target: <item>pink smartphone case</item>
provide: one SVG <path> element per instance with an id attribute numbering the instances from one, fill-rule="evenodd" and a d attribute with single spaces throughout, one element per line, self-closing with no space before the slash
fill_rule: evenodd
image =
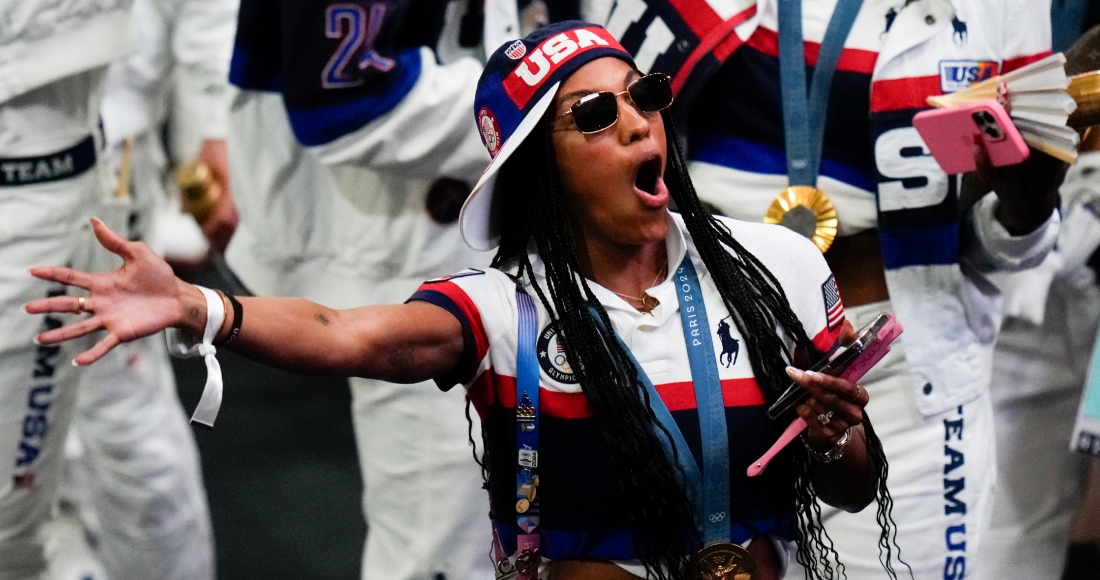
<path id="1" fill-rule="evenodd" d="M 989 100 L 951 107 L 924 111 L 914 116 L 913 125 L 921 136 L 937 162 L 946 173 L 950 175 L 970 172 L 976 170 L 975 155 L 981 142 L 987 152 L 992 165 L 998 167 L 1020 163 L 1029 157 L 1029 149 L 1005 110 L 997 101 Z M 1004 134 L 1004 139 L 993 140 L 983 132 L 972 116 L 975 112 L 986 111 L 990 113 Z"/>
<path id="2" fill-rule="evenodd" d="M 856 382 L 861 378 L 890 351 L 890 344 L 902 333 L 903 328 L 893 315 L 888 313 L 889 320 L 885 326 L 881 329 L 873 342 L 845 369 L 838 376 L 852 382 Z M 798 417 L 789 425 L 773 446 L 747 469 L 747 476 L 754 477 L 760 475 L 775 456 L 806 429 L 807 425 L 804 419 Z"/>

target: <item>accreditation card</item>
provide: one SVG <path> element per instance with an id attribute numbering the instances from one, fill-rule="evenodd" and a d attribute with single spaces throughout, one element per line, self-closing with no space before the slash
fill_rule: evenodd
<path id="1" fill-rule="evenodd" d="M 1070 445 L 1071 450 L 1096 457 L 1100 457 L 1100 337 L 1095 344 L 1086 383 Z"/>

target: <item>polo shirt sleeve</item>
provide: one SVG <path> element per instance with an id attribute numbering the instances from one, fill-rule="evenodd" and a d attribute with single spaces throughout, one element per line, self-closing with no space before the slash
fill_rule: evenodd
<path id="1" fill-rule="evenodd" d="M 490 349 L 493 339 L 506 329 L 515 316 L 514 283 L 504 274 L 495 270 L 467 269 L 455 274 L 428 281 L 422 284 L 407 302 L 424 301 L 444 309 L 458 320 L 462 328 L 463 338 L 463 350 L 458 364 L 449 372 L 434 379 L 440 389 L 446 391 L 459 383 L 468 388 L 491 366 Z"/>
<path id="2" fill-rule="evenodd" d="M 789 269 L 781 273 L 773 271 L 781 283 L 793 310 L 803 325 L 805 331 L 819 349 L 827 352 L 836 344 L 845 318 L 843 302 L 833 274 L 819 249 L 809 240 L 793 232 L 784 234 L 789 262 Z"/>

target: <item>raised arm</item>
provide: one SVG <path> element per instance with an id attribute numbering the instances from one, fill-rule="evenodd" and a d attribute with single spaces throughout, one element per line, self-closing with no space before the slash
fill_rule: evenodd
<path id="1" fill-rule="evenodd" d="M 230 349 L 265 364 L 301 373 L 363 376 L 398 382 L 417 382 L 445 374 L 457 364 L 464 345 L 459 321 L 443 309 L 425 302 L 334 310 L 303 299 L 279 298 L 241 298 L 243 316 L 241 331 Z M 172 326 L 201 337 L 206 325 L 207 309 L 205 297 L 199 289 L 175 277 L 170 267 L 144 244 L 124 240 L 96 219 L 92 226 L 102 246 L 123 258 L 124 266 L 112 272 L 93 274 L 60 267 L 34 267 L 30 273 L 36 277 L 82 288 L 89 292 L 82 305 L 78 296 L 62 296 L 36 300 L 25 305 L 27 313 L 70 312 L 89 312 L 88 318 L 39 334 L 37 340 L 43 344 L 52 344 L 104 330 L 107 334 L 92 348 L 76 357 L 74 364 L 89 365 L 122 342 L 129 342 Z M 228 322 L 218 333 L 215 345 L 228 333 Z"/>

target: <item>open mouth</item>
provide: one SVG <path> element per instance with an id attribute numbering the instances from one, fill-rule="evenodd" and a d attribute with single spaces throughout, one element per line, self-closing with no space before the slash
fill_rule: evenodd
<path id="1" fill-rule="evenodd" d="M 657 183 L 661 173 L 661 161 L 659 157 L 654 157 L 647 160 L 640 165 L 637 172 L 635 180 L 635 187 L 641 191 L 651 196 L 656 194 Z"/>

